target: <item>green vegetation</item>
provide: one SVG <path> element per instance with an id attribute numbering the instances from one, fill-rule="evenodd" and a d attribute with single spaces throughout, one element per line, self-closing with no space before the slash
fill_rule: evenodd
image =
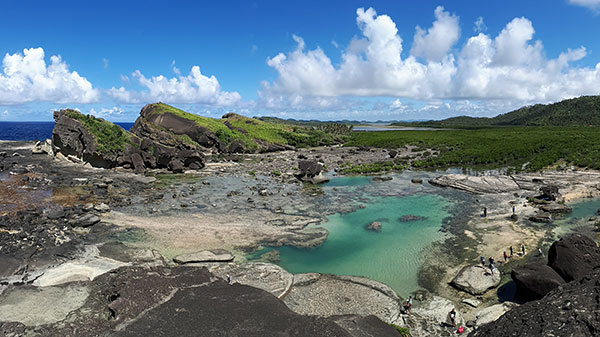
<path id="1" fill-rule="evenodd" d="M 409 337 L 411 336 L 409 328 L 405 327 L 401 327 L 397 325 L 390 323 L 389 324 L 390 326 L 394 328 L 400 333 L 402 337 Z"/>
<path id="2" fill-rule="evenodd" d="M 259 149 L 260 145 L 271 144 L 290 145 L 296 147 L 307 147 L 339 143 L 347 139 L 335 133 L 329 133 L 325 130 L 317 128 L 292 125 L 280 123 L 272 123 L 231 113 L 223 117 L 227 118 L 217 119 L 209 118 L 186 112 L 163 103 L 156 103 L 151 105 L 153 113 L 160 113 L 169 112 L 192 121 L 198 125 L 212 131 L 219 139 L 223 143 L 227 146 L 234 141 L 239 141 L 243 143 L 246 150 L 253 152 Z M 331 128 L 331 130 L 339 130 L 342 128 Z"/>
<path id="3" fill-rule="evenodd" d="M 501 126 L 600 126 L 600 96 L 582 96 L 582 97 L 565 100 L 555 103 L 546 105 L 540 104 L 524 107 L 514 111 L 499 115 L 493 118 L 478 118 L 463 116 L 450 118 L 439 121 L 411 122 L 394 123 L 393 125 L 434 127 L 455 128 L 475 128 Z"/>
<path id="4" fill-rule="evenodd" d="M 274 176 L 281 176 L 282 174 L 279 170 L 275 170 L 271 172 L 271 175 Z"/>
<path id="5" fill-rule="evenodd" d="M 410 145 L 436 150 L 439 154 L 426 157 L 413 161 L 412 166 L 423 168 L 442 168 L 454 166 L 508 168 L 515 171 L 535 171 L 560 163 L 595 169 L 600 169 L 600 127 L 505 127 L 501 128 L 487 128 L 471 130 L 404 131 L 361 132 L 355 134 L 346 146 L 367 146 L 383 148 L 395 148 Z"/>
<path id="6" fill-rule="evenodd" d="M 133 144 L 130 140 L 131 135 L 120 127 L 110 122 L 95 117 L 90 115 L 82 115 L 79 111 L 68 109 L 65 114 L 71 118 L 77 120 L 83 124 L 87 131 L 95 137 L 96 149 L 99 153 L 106 155 L 116 155 L 124 150 L 125 143 Z"/>

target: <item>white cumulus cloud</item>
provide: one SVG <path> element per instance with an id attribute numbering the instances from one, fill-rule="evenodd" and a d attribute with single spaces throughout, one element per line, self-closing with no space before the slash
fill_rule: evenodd
<path id="1" fill-rule="evenodd" d="M 265 107 L 277 109 L 294 108 L 299 104 L 315 109 L 321 108 L 320 102 L 343 102 L 346 96 L 388 96 L 429 102 L 451 100 L 480 100 L 491 102 L 491 107 L 515 106 L 537 102 L 548 102 L 576 96 L 600 93 L 600 62 L 594 67 L 583 67 L 572 64 L 588 55 L 584 47 L 568 49 L 555 58 L 546 58 L 542 42 L 534 39 L 535 30 L 531 21 L 526 18 L 513 18 L 496 37 L 484 33 L 483 20 L 479 20 L 479 33 L 466 39 L 460 47 L 454 48 L 459 36 L 459 18 L 438 7 L 434 12 L 436 19 L 427 31 L 418 27 L 410 55 L 402 57 L 403 41 L 393 20 L 388 15 L 379 15 L 372 9 L 358 8 L 356 21 L 362 36 L 353 39 L 341 53 L 341 63 L 334 65 L 321 48 L 307 49 L 302 37 L 294 36 L 297 45 L 294 51 L 278 54 L 267 61 L 268 65 L 276 70 L 279 76 L 273 82 L 264 82 L 258 99 Z M 498 100 L 506 100 L 507 105 L 497 104 Z"/>
<path id="2" fill-rule="evenodd" d="M 445 57 L 447 53 L 458 40 L 460 35 L 459 18 L 446 12 L 442 6 L 438 6 L 434 12 L 436 19 L 431 27 L 426 31 L 417 25 L 411 52 L 415 56 L 424 58 L 427 60 L 439 62 Z"/>
<path id="3" fill-rule="evenodd" d="M 215 76 L 208 77 L 202 74 L 199 66 L 193 66 L 190 72 L 187 76 L 180 75 L 170 78 L 161 75 L 148 78 L 137 69 L 131 76 L 145 89 L 140 91 L 128 90 L 124 87 L 117 88 L 113 87 L 107 93 L 118 101 L 125 103 L 138 103 L 159 101 L 173 103 L 198 103 L 225 106 L 233 105 L 241 100 L 241 96 L 236 92 L 232 92 L 222 91 L 218 81 Z"/>
<path id="4" fill-rule="evenodd" d="M 23 53 L 6 54 L 2 62 L 3 69 L 0 73 L 0 104 L 16 104 L 39 101 L 58 103 L 91 103 L 99 100 L 99 93 L 86 78 L 81 76 L 75 71 L 70 71 L 68 65 L 62 61 L 61 56 L 54 55 L 50 57 L 50 64 L 46 64 L 44 50 L 40 48 L 23 49 Z"/>

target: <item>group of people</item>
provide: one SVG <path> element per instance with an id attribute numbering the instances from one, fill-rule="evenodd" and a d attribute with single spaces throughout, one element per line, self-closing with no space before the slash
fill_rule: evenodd
<path id="1" fill-rule="evenodd" d="M 510 256 L 505 250 L 503 253 L 504 262 L 507 262 L 509 258 L 513 258 L 514 254 L 513 246 L 510 246 L 509 249 Z M 493 257 L 489 257 L 488 262 L 489 262 L 488 266 L 492 275 L 494 274 L 495 268 L 495 261 Z M 485 257 L 481 255 L 480 260 L 480 261 L 483 267 L 485 267 L 486 263 Z M 525 246 L 523 242 L 521 245 L 521 252 L 524 257 L 525 254 Z M 538 249 L 538 250 L 541 256 L 541 249 Z"/>

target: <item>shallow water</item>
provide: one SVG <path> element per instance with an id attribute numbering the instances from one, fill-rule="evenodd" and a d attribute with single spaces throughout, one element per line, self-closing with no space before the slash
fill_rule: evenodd
<path id="1" fill-rule="evenodd" d="M 591 231 L 592 227 L 597 220 L 598 222 L 597 213 L 598 209 L 600 209 L 600 198 L 595 198 L 593 199 L 587 199 L 569 204 L 572 208 L 572 213 L 566 215 L 553 221 L 553 225 L 557 226 L 553 229 L 553 234 L 558 238 L 572 232 L 582 232 L 586 233 Z"/>
<path id="2" fill-rule="evenodd" d="M 371 177 L 342 177 L 334 178 L 323 187 L 326 194 L 344 194 L 352 196 L 351 201 L 360 200 L 362 207 L 351 212 L 329 216 L 327 221 L 321 225 L 330 232 L 325 244 L 315 248 L 299 248 L 286 246 L 266 249 L 251 255 L 250 260 L 270 250 L 275 249 L 280 253 L 280 266 L 293 273 L 302 273 L 313 272 L 363 276 L 386 283 L 402 296 L 407 296 L 419 288 L 417 278 L 423 254 L 434 241 L 444 239 L 444 234 L 440 230 L 444 219 L 448 217 L 455 204 L 450 198 L 432 193 L 435 190 L 428 186 L 410 183 L 409 175 L 395 175 L 393 181 L 380 183 L 372 182 Z M 374 221 L 382 222 L 382 229 L 378 232 L 366 229 L 367 225 Z M 403 221 L 399 218 L 407 215 L 417 216 L 422 218 L 410 221 Z"/>

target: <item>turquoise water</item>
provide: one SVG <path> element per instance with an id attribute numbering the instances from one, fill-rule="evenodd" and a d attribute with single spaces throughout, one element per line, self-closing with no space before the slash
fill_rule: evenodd
<path id="1" fill-rule="evenodd" d="M 569 204 L 572 208 L 572 213 L 568 214 L 561 218 L 556 219 L 553 223 L 556 227 L 554 228 L 553 232 L 557 238 L 574 231 L 581 231 L 588 232 L 595 221 L 590 221 L 591 217 L 595 219 L 597 215 L 597 211 L 600 207 L 600 199 L 595 198 L 576 202 Z"/>
<path id="2" fill-rule="evenodd" d="M 315 248 L 299 248 L 287 246 L 266 249 L 249 258 L 255 257 L 271 249 L 277 249 L 281 255 L 279 265 L 293 273 L 302 273 L 313 272 L 363 276 L 380 281 L 392 287 L 400 296 L 406 296 L 418 289 L 417 276 L 423 253 L 431 243 L 444 237 L 443 233 L 439 231 L 444 218 L 448 217 L 453 204 L 450 200 L 439 195 L 419 192 L 402 196 L 372 196 L 364 191 L 356 192 L 356 189 L 373 183 L 369 177 L 341 177 L 332 179 L 325 187 L 336 187 L 344 192 L 362 193 L 364 208 L 348 213 L 331 215 L 326 222 L 320 225 L 329 231 L 329 236 L 323 245 Z M 367 230 L 366 226 L 374 221 L 382 222 L 382 229 L 378 232 Z M 423 217 L 415 221 L 401 221 L 400 218 L 406 215 Z M 409 186 L 409 182 L 396 180 L 392 184 Z M 385 188 L 387 184 L 378 187 Z"/>

